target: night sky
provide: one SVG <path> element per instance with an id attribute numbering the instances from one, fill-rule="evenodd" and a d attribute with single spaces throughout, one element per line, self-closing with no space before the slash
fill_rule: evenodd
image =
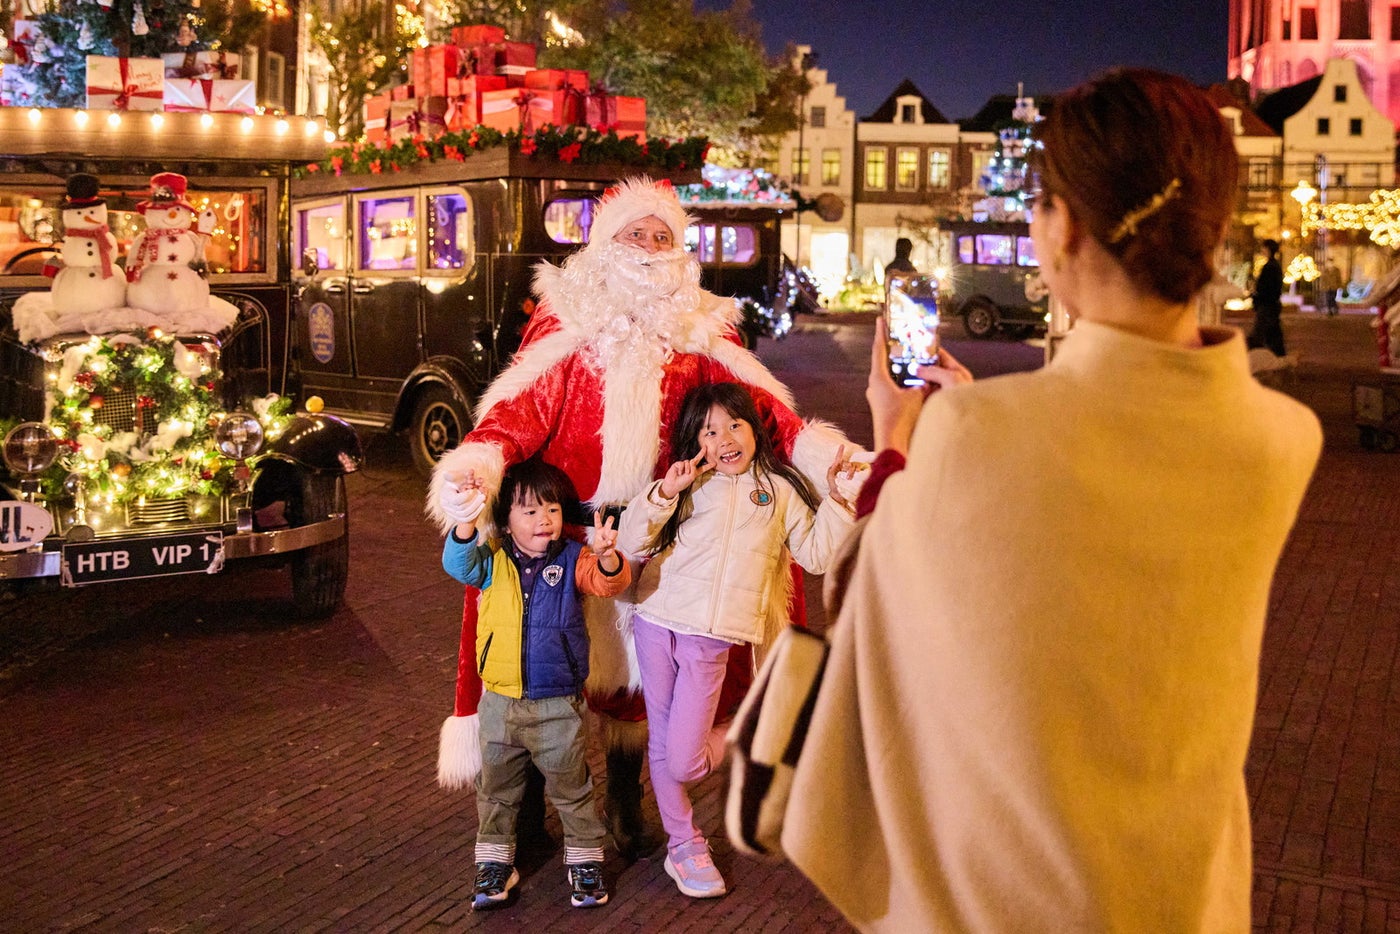
<path id="1" fill-rule="evenodd" d="M 762 24 L 764 45 L 775 54 L 789 42 L 812 46 L 822 66 L 859 118 L 869 115 L 906 76 L 950 119 L 972 116 L 991 95 L 1015 93 L 1018 80 L 1031 95 L 1061 91 L 1112 65 L 1145 65 L 1179 73 L 1200 84 L 1224 80 L 1226 74 L 1227 0 L 999 0 L 852 2 L 848 0 L 751 0 L 754 17 Z M 729 6 L 720 0 L 700 0 L 697 8 L 716 9 Z"/>

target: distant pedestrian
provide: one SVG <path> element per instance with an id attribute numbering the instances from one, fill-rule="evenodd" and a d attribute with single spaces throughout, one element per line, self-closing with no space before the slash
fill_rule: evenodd
<path id="1" fill-rule="evenodd" d="M 1334 316 L 1338 314 L 1339 293 L 1343 286 L 1342 274 L 1333 260 L 1328 258 L 1319 277 L 1319 285 L 1322 295 L 1324 307 L 1327 316 Z"/>
<path id="2" fill-rule="evenodd" d="M 841 448 L 826 476 L 831 493 L 821 500 L 801 473 L 778 457 L 749 391 L 737 383 L 717 383 L 690 390 L 673 427 L 671 449 L 678 458 L 661 478 L 629 503 L 622 517 L 620 545 L 631 557 L 651 556 L 638 575 L 633 630 L 650 728 L 648 752 L 652 783 L 668 844 L 665 868 L 683 894 L 700 899 L 725 895 L 727 884 L 713 863 L 706 836 L 696 825 L 687 785 L 708 775 L 723 758 L 726 725 L 714 725 L 731 647 L 768 642 L 787 623 L 791 582 L 788 554 L 807 571 L 820 574 L 851 528 L 853 519 L 834 486 L 846 452 Z"/>
<path id="3" fill-rule="evenodd" d="M 592 785 L 586 762 L 582 690 L 588 673 L 589 645 L 579 593 L 613 597 L 630 584 L 630 569 L 615 548 L 617 533 L 611 518 L 600 525 L 601 512 L 595 514 L 592 549 L 563 537 L 565 507 L 577 504 L 572 484 L 561 469 L 533 459 L 506 470 L 492 515 L 500 540 L 487 543 L 478 535 L 477 520 L 486 502 L 481 479 L 470 473 L 460 485 L 444 484 L 440 492 L 441 512 L 455 523 L 444 543 L 442 566 L 454 579 L 481 590 L 475 656 L 484 690 L 479 704 L 481 770 L 477 788 L 478 826 L 473 911 L 502 907 L 520 878 L 514 865 L 516 822 L 525 787 L 526 766 L 531 762 L 544 775 L 546 796 L 558 811 L 563 825 L 572 907 L 597 907 L 609 901 L 602 870 L 605 829 L 595 810 Z"/>
<path id="4" fill-rule="evenodd" d="M 1247 342 L 1248 348 L 1265 347 L 1279 357 L 1286 355 L 1283 331 L 1281 325 L 1283 274 L 1279 258 L 1280 245 L 1275 239 L 1265 239 L 1261 244 L 1265 260 L 1256 278 L 1252 298 L 1252 302 L 1255 316 L 1254 325 Z"/>
<path id="5" fill-rule="evenodd" d="M 1041 370 L 970 383 L 949 365 L 919 368 L 939 390 L 902 389 L 890 378 L 878 321 L 867 390 L 879 454 L 859 501 L 886 475 L 850 565 L 828 569 L 831 582 L 850 572 L 815 708 L 793 779 L 781 840 L 783 850 L 860 929 L 872 931 L 1004 932 L 1051 931 L 1249 932 L 1251 922 L 1251 829 L 1245 771 L 1271 577 L 1320 453 L 1321 427 L 1309 408 L 1253 380 L 1238 330 L 1197 325 L 1195 302 L 1236 205 L 1237 159 L 1231 132 L 1208 95 L 1181 77 L 1135 68 L 1112 71 L 1057 97 L 1029 159 L 1039 187 L 1030 233 L 1050 292 L 1077 321 L 1052 361 Z M 906 453 L 904 470 L 883 475 L 883 464 Z"/>
<path id="6" fill-rule="evenodd" d="M 918 271 L 911 258 L 913 244 L 911 238 L 901 237 L 896 240 L 894 258 L 885 266 L 885 274 L 887 278 L 892 275 L 916 275 Z"/>

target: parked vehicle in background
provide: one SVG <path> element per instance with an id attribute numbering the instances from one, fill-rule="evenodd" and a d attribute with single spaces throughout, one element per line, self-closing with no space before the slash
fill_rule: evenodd
<path id="1" fill-rule="evenodd" d="M 968 222 L 946 221 L 939 224 L 942 252 L 949 260 L 947 267 L 938 271 L 944 315 L 961 317 L 966 332 L 972 337 L 986 339 L 1005 333 L 1021 336 L 1044 331 L 1047 326 L 1048 292 L 1041 277 L 1027 223 L 1021 222 Z"/>
<path id="2" fill-rule="evenodd" d="M 297 368 L 291 350 L 294 289 L 288 249 L 290 165 L 320 158 L 327 148 L 315 121 L 219 113 L 112 114 L 108 121 L 73 110 L 0 108 L 0 152 L 8 170 L 0 179 L 0 435 L 4 441 L 0 480 L 0 582 L 17 585 L 46 581 L 75 586 L 171 574 L 219 572 L 239 560 L 256 558 L 289 566 L 295 610 L 306 618 L 328 615 L 342 599 L 350 562 L 344 475 L 361 465 L 359 438 L 346 422 L 313 411 L 293 412 Z M 136 201 L 147 196 L 153 174 L 174 170 L 188 177 L 188 200 L 211 220 L 203 255 L 212 292 L 236 308 L 234 323 L 216 332 L 169 327 L 122 309 L 77 316 L 53 301 L 51 318 L 28 313 L 51 285 L 39 264 L 59 251 L 66 178 L 78 172 L 97 175 L 120 256 L 146 226 Z"/>

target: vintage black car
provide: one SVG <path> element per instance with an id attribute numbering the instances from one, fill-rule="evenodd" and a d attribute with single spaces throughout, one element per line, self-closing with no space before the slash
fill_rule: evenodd
<path id="1" fill-rule="evenodd" d="M 290 326 L 294 297 L 288 242 L 290 168 L 324 154 L 323 128 L 312 121 L 218 113 L 117 113 L 0 108 L 0 155 L 8 169 L 0 179 L 0 435 L 4 438 L 0 480 L 0 587 L 47 581 L 75 586 L 181 573 L 216 573 L 245 558 L 289 565 L 296 612 L 309 618 L 328 615 L 342 599 L 350 562 L 344 475 L 359 468 L 362 457 L 357 433 L 341 419 L 292 407 L 297 390 Z M 146 225 L 138 203 L 147 195 L 154 174 L 174 171 L 188 179 L 187 199 L 209 220 L 202 264 L 214 296 L 232 309 L 225 327 L 125 308 L 78 313 L 54 292 L 40 265 L 60 251 L 65 180 L 78 172 L 97 176 L 120 258 Z"/>
<path id="2" fill-rule="evenodd" d="M 1022 336 L 1044 331 L 1047 325 L 1048 291 L 1043 282 L 1027 224 L 1023 222 L 944 222 L 938 224 L 949 264 L 939 271 L 941 305 L 945 315 L 961 317 L 966 331 L 972 337 L 986 339 L 1005 333 Z"/>

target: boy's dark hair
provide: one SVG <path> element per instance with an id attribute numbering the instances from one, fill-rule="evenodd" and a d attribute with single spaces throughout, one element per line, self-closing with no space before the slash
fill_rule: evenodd
<path id="1" fill-rule="evenodd" d="M 577 494 L 569 476 L 561 469 L 535 457 L 506 469 L 492 512 L 492 519 L 498 534 L 503 540 L 508 533 L 510 508 L 517 502 L 528 496 L 540 503 L 559 503 L 563 508 L 565 523 L 583 524 Z"/>
<path id="2" fill-rule="evenodd" d="M 820 499 L 805 476 L 793 466 L 780 458 L 772 443 L 768 430 L 747 388 L 737 383 L 725 382 L 697 386 L 687 393 L 671 432 L 670 443 L 672 461 L 695 458 L 700 450 L 699 436 L 711 408 L 717 404 L 732 417 L 750 424 L 755 440 L 755 451 L 752 468 L 758 485 L 772 493 L 770 478 L 775 475 L 784 478 L 811 509 L 818 508 Z M 675 542 L 681 524 L 692 514 L 691 487 L 679 493 L 677 507 L 647 547 L 650 554 L 658 554 Z"/>

